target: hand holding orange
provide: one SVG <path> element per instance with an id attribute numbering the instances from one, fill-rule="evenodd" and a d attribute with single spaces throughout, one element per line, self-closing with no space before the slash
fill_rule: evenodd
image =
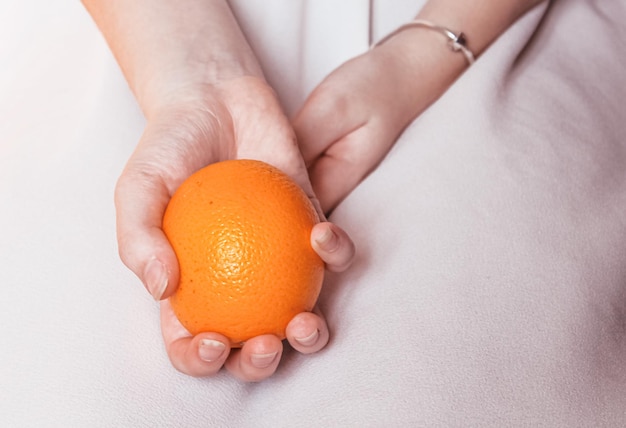
<path id="1" fill-rule="evenodd" d="M 232 346 L 239 346 L 249 338 L 265 334 L 273 334 L 284 339 L 286 326 L 295 315 L 313 308 L 321 290 L 324 272 L 324 263 L 310 245 L 311 229 L 319 221 L 316 211 L 308 197 L 290 177 L 264 162 L 252 160 L 232 160 L 212 164 L 198 171 L 186 180 L 174 194 L 164 215 L 163 228 L 177 256 L 180 272 L 179 288 L 170 299 L 173 310 L 183 325 L 194 335 L 203 332 L 217 332 L 229 338 Z"/>

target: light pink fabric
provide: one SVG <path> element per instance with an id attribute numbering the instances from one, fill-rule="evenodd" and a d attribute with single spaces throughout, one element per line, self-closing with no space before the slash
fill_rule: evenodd
<path id="1" fill-rule="evenodd" d="M 224 374 L 212 379 L 191 379 L 172 370 L 162 347 L 155 304 L 117 257 L 112 199 L 113 185 L 141 132 L 143 120 L 111 56 L 80 4 L 38 1 L 37 11 L 24 1 L 0 5 L 0 221 L 0 262 L 3 281 L 0 316 L 0 426 L 355 426 L 595 426 L 622 427 L 626 422 L 626 115 L 623 109 L 626 30 L 626 2 L 602 0 L 560 0 L 533 10 L 493 45 L 444 97 L 410 126 L 384 162 L 335 212 L 332 219 L 349 231 L 360 249 L 358 259 L 349 273 L 328 276 L 322 303 L 332 329 L 333 340 L 325 351 L 307 358 L 288 351 L 276 376 L 262 384 L 244 385 Z M 289 82 L 299 93 L 280 90 L 293 108 L 336 57 L 307 77 Z M 344 54 L 360 52 L 366 46 L 360 39 L 344 49 Z M 272 67 L 269 53 L 263 66 Z"/>

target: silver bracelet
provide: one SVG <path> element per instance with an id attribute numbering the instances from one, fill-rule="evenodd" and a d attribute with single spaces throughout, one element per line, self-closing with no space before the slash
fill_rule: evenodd
<path id="1" fill-rule="evenodd" d="M 410 28 L 421 27 L 436 31 L 445 36 L 448 40 L 448 44 L 452 51 L 463 53 L 469 65 L 473 64 L 475 60 L 473 53 L 466 46 L 467 40 L 462 32 L 456 33 L 445 27 L 440 26 L 426 20 L 416 19 L 401 26 L 376 43 L 373 47 L 379 46 L 400 32 Z"/>

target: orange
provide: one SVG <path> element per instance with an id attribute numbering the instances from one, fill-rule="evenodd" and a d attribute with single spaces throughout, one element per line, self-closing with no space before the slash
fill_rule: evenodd
<path id="1" fill-rule="evenodd" d="M 194 335 L 203 332 L 218 332 L 229 338 L 232 346 L 239 346 L 249 338 L 263 334 L 273 334 L 283 339 L 288 322 L 298 313 L 312 310 L 321 289 L 324 272 L 323 262 L 310 246 L 310 230 L 319 220 L 311 201 L 299 186 L 288 176 L 276 168 L 260 161 L 250 160 L 231 160 L 212 164 L 194 173 L 178 188 L 168 205 L 163 220 L 163 229 L 175 252 L 179 263 L 180 279 L 177 291 L 170 298 L 172 308 L 183 325 Z"/>

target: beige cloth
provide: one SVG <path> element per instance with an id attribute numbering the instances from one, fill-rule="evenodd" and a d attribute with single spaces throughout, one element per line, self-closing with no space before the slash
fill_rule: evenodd
<path id="1" fill-rule="evenodd" d="M 451 89 L 407 130 L 381 166 L 337 209 L 332 219 L 350 232 L 359 248 L 358 260 L 347 274 L 329 275 L 322 302 L 332 329 L 332 341 L 322 353 L 306 357 L 288 351 L 276 376 L 260 384 L 242 384 L 223 373 L 212 379 L 191 379 L 172 370 L 162 347 L 155 304 L 117 257 L 112 199 L 113 185 L 142 130 L 143 120 L 104 42 L 78 2 L 35 1 L 0 4 L 0 226 L 0 259 L 3 283 L 0 316 L 0 426 L 225 426 L 258 427 L 507 426 L 620 427 L 626 425 L 626 114 L 623 109 L 626 29 L 626 2 L 605 0 L 562 0 L 536 8 L 500 38 Z M 262 2 L 263 8 L 241 0 L 234 5 L 272 81 L 277 82 L 287 110 L 293 111 L 323 74 L 348 57 L 366 49 L 370 38 L 369 1 Z M 414 13 L 408 0 L 392 11 L 374 2 L 378 32 Z M 295 38 L 258 35 L 284 30 Z M 277 59 L 294 65 L 292 71 L 273 61 Z M 307 21 L 317 13 L 321 21 Z"/>

